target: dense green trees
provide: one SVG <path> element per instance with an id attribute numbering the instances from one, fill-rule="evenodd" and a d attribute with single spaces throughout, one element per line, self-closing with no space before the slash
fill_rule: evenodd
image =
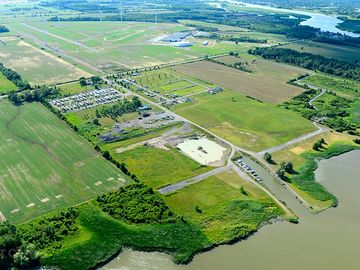
<path id="1" fill-rule="evenodd" d="M 345 61 L 339 60 L 332 58 L 326 58 L 320 55 L 310 54 L 312 53 L 299 52 L 295 50 L 282 48 L 269 47 L 267 48 L 257 48 L 249 50 L 249 53 L 260 56 L 266 59 L 276 60 L 277 62 L 281 62 L 298 66 L 308 69 L 321 71 L 325 73 L 349 79 L 360 81 L 360 66 L 356 64 Z"/>
<path id="2" fill-rule="evenodd" d="M 8 96 L 9 99 L 13 104 L 18 105 L 22 103 L 23 102 L 42 102 L 49 98 L 53 98 L 58 96 L 60 93 L 59 89 L 52 87 L 40 86 L 42 87 L 37 87 L 31 90 L 25 90 L 21 92 L 11 92 Z"/>
<path id="3" fill-rule="evenodd" d="M 121 188 L 117 191 L 98 197 L 97 201 L 103 211 L 109 214 L 113 217 L 122 221 L 134 224 L 150 224 L 171 223 L 176 222 L 178 218 L 172 212 L 160 197 L 150 188 L 141 183 L 135 183 Z"/>

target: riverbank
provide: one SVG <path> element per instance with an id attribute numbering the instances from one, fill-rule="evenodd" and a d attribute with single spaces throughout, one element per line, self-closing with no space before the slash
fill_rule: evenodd
<path id="1" fill-rule="evenodd" d="M 359 173 L 360 151 L 355 150 L 329 159 L 319 161 L 318 168 L 315 172 L 316 180 L 323 185 L 339 199 L 339 206 L 315 215 L 310 213 L 301 205 L 280 185 L 275 180 L 271 181 L 264 176 L 266 183 L 279 199 L 286 201 L 287 205 L 300 216 L 300 222 L 297 226 L 286 222 L 277 223 L 263 228 L 247 240 L 230 246 L 221 246 L 211 251 L 197 255 L 191 263 L 185 266 L 173 264 L 169 256 L 159 253 L 137 252 L 126 250 L 118 257 L 100 269 L 107 270 L 121 269 L 134 270 L 213 270 L 221 269 L 234 270 L 240 269 L 255 270 L 261 269 L 278 270 L 292 269 L 296 270 L 311 269 L 324 270 L 355 269 L 357 264 L 357 248 L 360 236 L 357 232 L 360 222 L 360 217 L 357 212 L 360 206 L 360 198 L 357 193 L 360 188 Z M 254 256 L 261 258 L 261 260 L 254 260 Z"/>
<path id="2" fill-rule="evenodd" d="M 313 213 L 318 213 L 332 207 L 337 207 L 338 199 L 317 181 L 314 173 L 318 167 L 319 162 L 360 148 L 360 146 L 353 141 L 355 137 L 340 133 L 332 132 L 328 132 L 288 148 L 272 154 L 275 164 L 268 165 L 273 172 L 278 171 L 283 163 L 291 163 L 294 171 L 286 173 L 281 181 L 282 185 L 288 188 L 291 193 L 298 199 Z M 316 150 L 313 149 L 315 144 L 320 141 L 323 141 L 322 147 Z"/>

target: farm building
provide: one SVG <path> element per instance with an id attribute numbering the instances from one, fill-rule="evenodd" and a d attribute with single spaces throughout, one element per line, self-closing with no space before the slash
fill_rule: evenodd
<path id="1" fill-rule="evenodd" d="M 177 47 L 184 48 L 193 46 L 193 44 L 189 42 L 180 42 L 182 43 L 178 43 L 173 46 Z"/>
<path id="2" fill-rule="evenodd" d="M 171 43 L 175 42 L 179 42 L 183 40 L 191 34 L 190 32 L 177 32 L 175 33 L 174 33 L 170 35 L 169 35 L 162 39 L 163 42 L 171 42 Z"/>

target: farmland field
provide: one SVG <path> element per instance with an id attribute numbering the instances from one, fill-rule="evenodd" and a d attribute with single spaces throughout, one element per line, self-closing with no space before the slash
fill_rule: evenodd
<path id="1" fill-rule="evenodd" d="M 216 84 L 222 87 L 231 89 L 260 100 L 275 103 L 279 103 L 299 94 L 304 89 L 287 84 L 287 81 L 307 72 L 304 69 L 296 68 L 267 61 L 262 60 L 258 60 L 254 63 L 250 62 L 246 68 L 254 72 L 251 73 L 244 72 L 237 69 L 206 61 L 199 62 L 181 65 L 176 67 L 176 71 Z M 225 61 L 223 62 L 235 61 L 240 62 L 245 60 L 241 58 L 229 57 L 220 58 L 215 61 Z"/>
<path id="2" fill-rule="evenodd" d="M 226 90 L 218 95 L 202 94 L 194 96 L 195 102 L 190 104 L 182 104 L 174 107 L 175 112 L 206 128 L 218 135 L 243 148 L 254 151 L 259 151 L 288 141 L 316 129 L 312 123 L 295 113 L 287 111 L 272 104 L 259 102 L 244 96 L 234 91 Z"/>
<path id="3" fill-rule="evenodd" d="M 18 107 L 13 106 L 7 101 L 0 101 L 0 160 L 0 178 L 1 182 L 0 193 L 0 211 L 8 219 L 13 222 L 18 222 L 30 219 L 52 210 L 76 204 L 91 199 L 102 193 L 115 189 L 124 183 L 125 179 L 121 172 L 103 158 L 69 128 L 43 106 L 37 103 L 28 104 Z"/>
<path id="4" fill-rule="evenodd" d="M 18 88 L 10 81 L 0 72 L 0 94 L 9 92 L 10 91 L 15 90 Z"/>
<path id="5" fill-rule="evenodd" d="M 0 52 L 0 60 L 5 66 L 18 72 L 23 78 L 33 84 L 51 84 L 73 80 L 83 76 L 89 76 L 90 74 L 47 52 L 35 47 L 24 41 L 16 37 L 8 37 L 2 39 L 6 41 L 6 46 L 2 46 Z"/>
<path id="6" fill-rule="evenodd" d="M 187 179 L 205 172 L 211 169 L 210 167 L 203 166 L 199 164 L 183 154 L 175 148 L 169 148 L 169 150 L 160 149 L 155 147 L 142 146 L 117 154 L 111 150 L 114 159 L 120 162 L 124 162 L 131 173 L 135 174 L 141 180 L 152 187 L 157 188 L 183 180 Z"/>

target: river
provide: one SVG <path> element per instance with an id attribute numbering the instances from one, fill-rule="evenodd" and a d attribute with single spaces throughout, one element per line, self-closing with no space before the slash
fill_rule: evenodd
<path id="1" fill-rule="evenodd" d="M 173 264 L 169 256 L 164 254 L 154 252 L 150 253 L 125 250 L 118 257 L 102 268 L 102 270 L 214 270 L 222 269 L 231 270 L 289 270 L 337 270 L 342 269 L 347 270 L 360 269 L 359 245 L 360 241 L 360 216 L 359 212 L 360 206 L 360 198 L 359 194 L 360 188 L 360 151 L 353 151 L 346 154 L 326 160 L 321 161 L 316 172 L 316 179 L 324 185 L 339 198 L 339 206 L 317 214 L 311 214 L 292 197 L 282 186 L 263 171 L 261 173 L 268 187 L 280 199 L 285 201 L 289 207 L 299 215 L 300 223 L 296 225 L 286 222 L 282 222 L 263 227 L 254 235 L 247 240 L 231 245 L 224 245 L 207 252 L 197 255 L 189 265 L 181 266 Z M 252 168 L 257 166 L 251 163 Z"/>
<path id="2" fill-rule="evenodd" d="M 250 4 L 232 0 L 224 0 L 227 2 L 234 4 L 238 4 L 240 3 L 250 8 L 257 8 L 277 12 L 296 14 L 308 16 L 311 18 L 300 23 L 302 25 L 307 25 L 315 28 L 319 28 L 322 31 L 326 31 L 334 33 L 340 33 L 348 36 L 355 37 L 360 37 L 360 34 L 355 33 L 348 31 L 344 31 L 337 28 L 338 25 L 343 22 L 343 21 L 334 16 L 330 16 L 322 14 L 306 11 L 292 10 L 288 9 L 276 8 L 271 7 L 262 5 Z"/>

